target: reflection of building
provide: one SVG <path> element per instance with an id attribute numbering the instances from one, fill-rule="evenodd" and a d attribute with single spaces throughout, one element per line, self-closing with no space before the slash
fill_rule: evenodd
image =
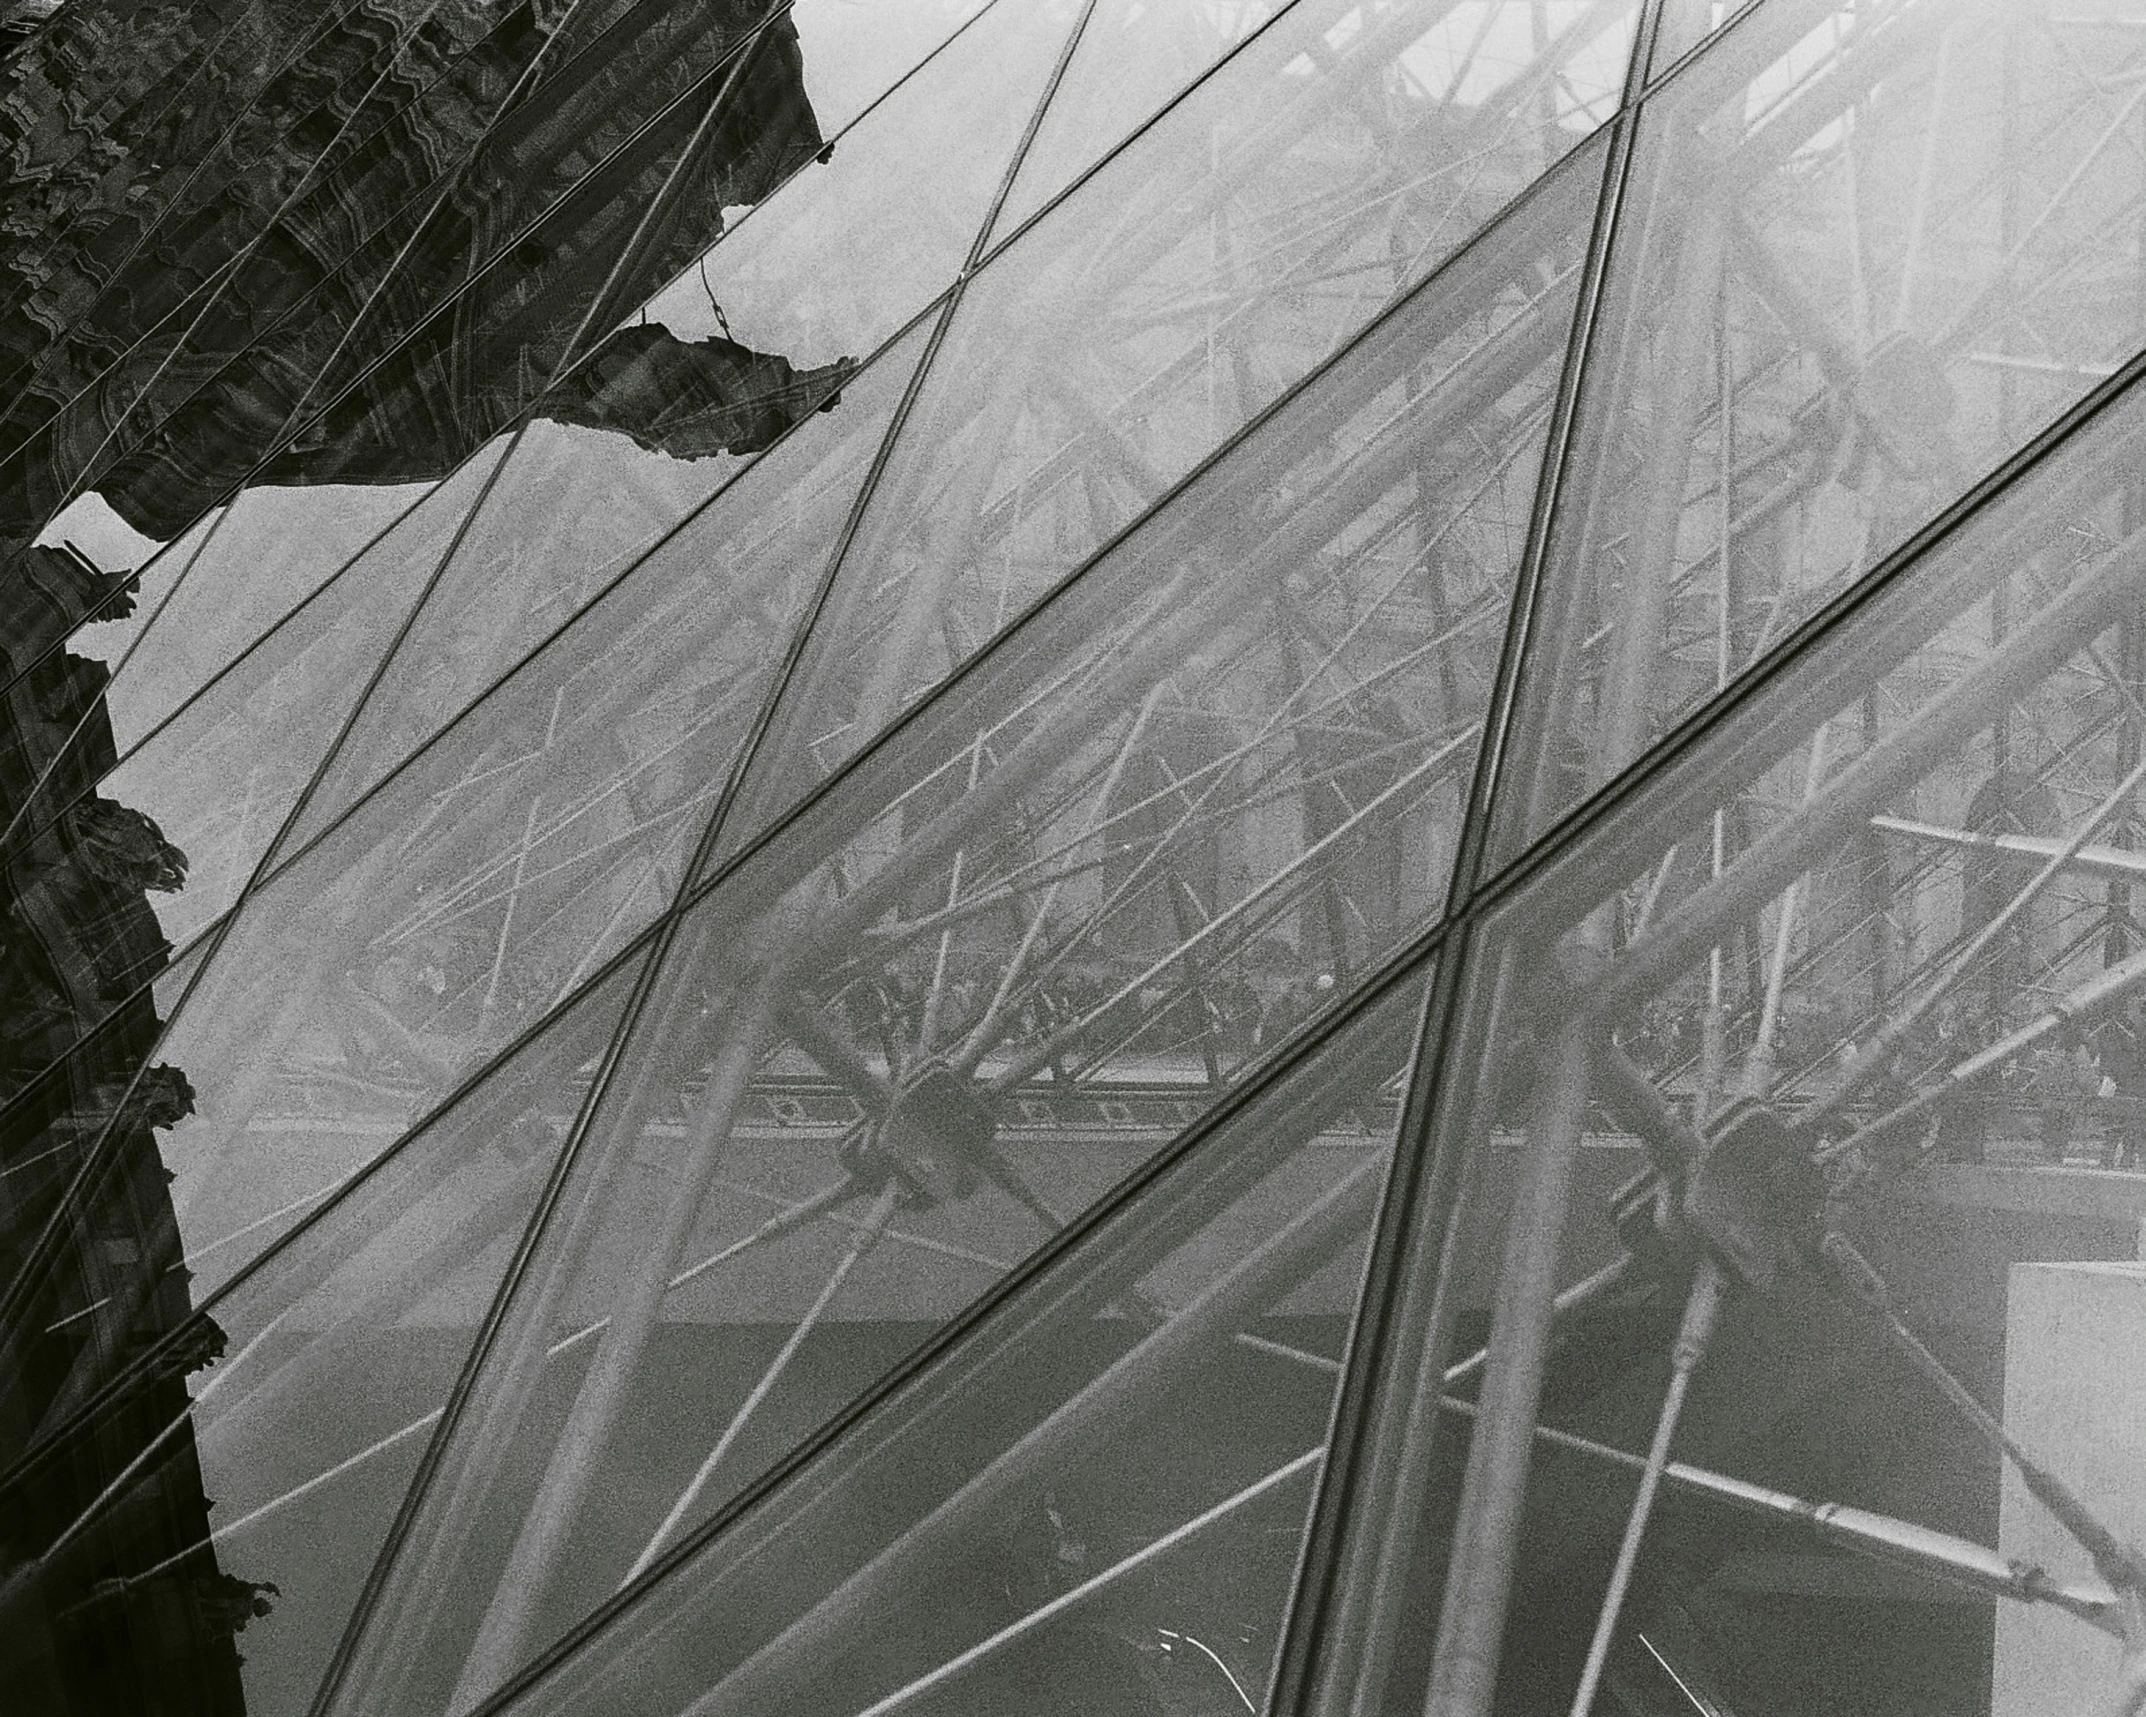
<path id="1" fill-rule="evenodd" d="M 550 29 L 525 8 L 356 6 L 322 30 L 307 13 L 173 6 L 68 8 L 10 67 L 5 118 L 37 229 L 11 251 L 0 330 L 10 433 L 4 529 L 22 530 L 91 486 L 135 526 L 174 536 L 237 482 L 394 481 L 443 475 L 512 418 L 606 330 L 605 306 L 628 307 L 721 232 L 723 205 L 755 202 L 821 147 L 786 26 L 744 38 L 756 8 L 575 5 Z M 761 446 L 838 384 L 840 371 L 808 375 L 723 339 L 681 343 L 660 330 L 618 336 L 550 408 L 567 420 L 623 429 L 686 454 Z M 711 88 L 731 85 L 721 121 L 700 123 Z"/>
<path id="2" fill-rule="evenodd" d="M 632 302 L 721 232 L 723 205 L 754 202 L 821 148 L 785 24 L 752 36 L 753 8 L 572 7 L 573 35 L 517 13 L 361 6 L 323 25 L 305 10 L 89 5 L 26 12 L 0 112 L 13 159 L 0 328 L 7 410 L 4 763 L 8 854 L 0 1046 L 7 1322 L 0 1542 L 7 1546 L 0 1654 L 24 1710 L 205 1712 L 243 1709 L 234 1632 L 268 1611 L 275 1590 L 223 1572 L 211 1543 L 185 1379 L 225 1351 L 221 1329 L 191 1311 L 184 1251 L 155 1137 L 194 1106 L 184 1073 L 149 1061 L 162 1026 L 151 990 L 172 954 L 143 893 L 183 887 L 187 859 L 149 818 L 92 791 L 117 760 L 100 663 L 60 647 L 77 626 L 127 618 L 138 582 L 102 574 L 73 548 L 20 548 L 23 533 L 86 485 L 146 531 L 181 531 L 232 482 L 395 481 L 443 474 L 534 398 L 551 420 L 623 433 L 684 457 L 764 448 L 803 413 L 832 408 L 845 363 L 806 373 L 720 337 L 686 343 L 653 326 L 602 335 L 600 301 Z M 722 122 L 700 123 L 711 78 L 727 84 Z"/>
<path id="3" fill-rule="evenodd" d="M 192 1446 L 186 1378 L 222 1350 L 214 1323 L 194 1322 L 156 1133 L 192 1106 L 186 1079 L 168 1066 L 143 1070 L 160 1026 L 143 986 L 167 966 L 170 952 L 143 893 L 181 886 L 185 862 L 145 818 L 92 794 L 20 845 L 9 868 L 4 961 L 7 1129 L 0 1137 L 9 1300 L 1 1537 L 9 1548 L 0 1623 L 13 1694 L 26 1710 L 233 1713 L 244 1709 L 232 1633 L 266 1607 L 261 1589 L 224 1570 L 206 1540 L 208 1508 Z M 113 758 L 100 663 L 48 648 L 90 612 L 112 613 L 127 592 L 66 550 L 30 550 L 5 651 L 15 682 L 4 703 L 7 818 L 12 825 L 54 768 L 79 789 L 98 778 Z M 168 1339 L 153 1373 L 114 1407 L 99 1410 L 97 1392 L 137 1354 Z M 123 1515 L 98 1517 L 100 1493 L 130 1468 L 141 1470 Z M 87 1027 L 94 1041 L 54 1064 Z"/>
<path id="4" fill-rule="evenodd" d="M 0 115 L 49 173 L 61 240 L 18 247 L 11 445 L 25 531 L 77 484 L 161 537 L 110 683 L 29 641 L 13 697 L 96 715 L 72 753 L 22 752 L 17 890 L 93 964 L 59 1009 L 19 979 L 18 1076 L 22 1159 L 168 1166 L 171 1205 L 137 1202 L 142 1254 L 195 1297 L 119 1320 L 98 1232 L 24 1253 L 0 1321 L 105 1393 L 25 1440 L 36 1463 L 80 1462 L 89 1531 L 278 1587 L 239 1671 L 250 1712 L 857 1714 L 1014 1709 L 1037 1677 L 1066 1708 L 1512 1714 L 1571 1709 L 1603 1614 L 1597 1711 L 1935 1714 L 1984 1702 L 1995 1604 L 2046 1626 L 2119 1632 L 2146 1568 L 2098 1533 L 2112 1460 L 2034 1475 L 2062 1555 L 2008 1565 L 1993 1428 L 2010 1262 L 2130 1255 L 2139 1235 L 2145 662 L 2135 464 L 2146 319 L 2141 14 L 2124 0 L 2045 10 L 1953 0 L 1765 0 L 1741 11 L 1634 0 L 1296 0 L 1292 5 L 670 6 L 339 11 L 287 80 L 249 50 L 272 8 L 140 12 L 138 64 L 50 79 L 119 12 L 69 0 Z M 202 173 L 124 196 L 76 90 L 204 146 Z M 118 591 L 55 550 L 19 562 L 77 616 Z M 214 1502 L 140 1528 L 141 1474 L 170 1467 Z M 1657 1430 L 1677 1460 L 1650 1515 L 1629 1479 Z M 38 1520 L 24 1563 L 63 1581 L 68 1524 Z M 135 1462 L 185 1387 L 184 1458 Z M 179 297 L 193 334 L 168 354 L 146 330 Z"/>

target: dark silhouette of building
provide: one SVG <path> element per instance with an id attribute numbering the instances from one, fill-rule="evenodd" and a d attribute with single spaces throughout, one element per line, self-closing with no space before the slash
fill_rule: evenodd
<path id="1" fill-rule="evenodd" d="M 201 1717 L 244 1709 L 235 1636 L 276 1594 L 217 1563 L 188 1414 L 187 1376 L 222 1353 L 222 1332 L 193 1310 L 157 1134 L 193 1106 L 184 1072 L 146 1064 L 161 1026 L 145 986 L 172 957 L 145 895 L 182 886 L 188 862 L 147 817 L 90 791 L 116 760 L 100 664 L 59 647 L 76 626 L 129 614 L 132 587 L 68 549 L 23 546 L 57 507 L 91 489 L 145 534 L 170 538 L 241 485 L 392 482 L 442 476 L 527 408 L 686 458 L 763 449 L 805 413 L 832 408 L 849 363 L 806 371 L 723 338 L 684 342 L 658 326 L 610 324 L 722 231 L 724 206 L 754 203 L 822 150 L 793 27 L 760 1 L 581 0 L 549 7 L 369 0 L 345 6 L 83 0 L 11 10 L 0 51 L 0 143 L 11 185 L 0 241 L 0 822 L 0 1280 L 13 1283 L 0 1340 L 0 1670 L 20 1711 Z"/>

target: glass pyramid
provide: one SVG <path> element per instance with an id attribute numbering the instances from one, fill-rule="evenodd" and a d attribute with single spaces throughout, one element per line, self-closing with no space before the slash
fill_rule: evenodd
<path id="1" fill-rule="evenodd" d="M 2146 1705 L 2146 481 L 2146 0 L 358 0 L 0 0 L 0 1686 L 38 1717 L 785 1717 L 2050 1714 Z"/>

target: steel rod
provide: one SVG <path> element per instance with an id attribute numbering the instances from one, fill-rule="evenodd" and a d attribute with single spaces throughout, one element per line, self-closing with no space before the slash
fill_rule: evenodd
<path id="1" fill-rule="evenodd" d="M 878 1242 L 900 1196 L 899 1184 L 890 1179 L 879 1193 L 865 1219 L 815 1297 L 730 1420 L 715 1444 L 619 1584 L 622 1589 L 641 1576 L 681 1525 L 752 1418 L 819 1323 L 853 1270 Z"/>
<path id="2" fill-rule="evenodd" d="M 853 1642 L 857 1617 L 896 1609 L 928 1588 L 938 1569 L 959 1566 L 972 1554 L 976 1527 L 1013 1496 L 1080 1450 L 1122 1432 L 1128 1418 L 1150 1408 L 1197 1356 L 1205 1355 L 1361 1231 L 1375 1207 L 1382 1163 L 1368 1163 L 1350 1173 L 1291 1222 L 1264 1241 L 1160 1326 L 822 1596 L 695 1700 L 681 1717 L 755 1717 L 782 1704 L 799 1671 L 818 1666 Z"/>
<path id="3" fill-rule="evenodd" d="M 1711 1258 L 1702 1258 L 1697 1268 L 1672 1353 L 1671 1377 L 1641 1474 L 1638 1493 L 1629 1513 L 1571 1709 L 1573 1717 L 1590 1717 L 1647 1526 L 1692 1377 L 1709 1347 L 1727 1283 L 1723 1272 Z"/>
<path id="4" fill-rule="evenodd" d="M 1495 1297 L 1477 1432 L 1471 1441 L 1426 1703 L 1427 1717 L 1482 1717 L 1489 1709 L 1498 1666 L 1547 1349 L 1566 1211 L 1589 1089 L 1593 1048 L 1589 1024 L 1575 1015 L 1562 1025 L 1547 1060 L 1530 1127 L 1530 1144 L 1515 1194 Z"/>

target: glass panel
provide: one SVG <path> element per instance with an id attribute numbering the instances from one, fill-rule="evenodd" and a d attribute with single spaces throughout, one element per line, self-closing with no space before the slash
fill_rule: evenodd
<path id="1" fill-rule="evenodd" d="M 635 961 L 589 991 L 428 1127 L 406 1139 L 271 1255 L 188 1314 L 187 1270 L 151 1133 L 139 1127 L 116 1153 L 100 1197 L 87 1201 L 0 1366 L 14 1425 L 0 1497 L 10 1525 L 14 1638 L 43 1634 L 57 1697 L 34 1708 L 55 1713 L 155 1709 L 153 1692 L 124 1684 L 127 1651 L 97 1651 L 111 1637 L 200 1637 L 231 1688 L 222 1709 L 273 1717 L 304 1712 L 585 1093 L 639 970 Z M 309 1114 L 295 1107 L 270 1123 L 277 1163 L 314 1156 L 349 1115 Z"/>
<path id="2" fill-rule="evenodd" d="M 806 85 L 822 126 L 831 135 L 882 96 L 897 73 L 908 70 L 975 8 L 975 0 L 879 9 L 865 18 L 842 0 L 809 0 L 791 11 L 807 55 Z M 267 569 L 267 581 L 281 599 L 231 612 L 214 603 L 218 614 L 235 613 L 255 634 L 313 587 L 296 576 L 294 546 L 283 542 Z M 353 502 L 348 486 L 318 497 L 292 490 L 261 500 L 277 510 L 286 506 L 308 524 L 317 523 L 322 540 L 332 546 Z M 612 42 L 610 52 L 569 56 L 554 47 L 555 82 L 566 89 L 600 79 L 618 47 Z M 219 564 L 211 584 L 242 584 L 250 591 L 263 576 L 263 568 L 252 556 L 237 556 Z M 583 15 L 584 34 L 601 46 L 619 32 L 597 32 L 607 13 L 600 9 Z M 102 510 L 110 524 L 126 535 L 137 536 L 92 495 L 69 510 L 69 518 L 89 504 Z M 629 492 L 644 491 L 651 479 L 645 471 L 622 485 Z M 191 159 L 201 151 L 168 150 L 158 159 Z M 308 562 L 327 560 L 327 551 L 316 547 L 304 557 Z M 10 261 L 30 265 L 20 247 L 10 250 Z M 646 3 L 634 11 L 654 17 L 661 8 Z M 213 178 L 194 184 L 192 195 L 204 195 Z M 355 552 L 363 537 L 347 542 L 344 553 Z M 875 341 L 859 340 L 850 349 L 867 350 Z M 674 508 L 663 522 L 674 522 L 684 508 Z M 736 466 L 721 462 L 719 475 L 727 476 Z M 598 484 L 599 493 L 615 494 L 617 490 Z M 106 242 L 116 242 L 111 232 L 100 229 Z M 702 499 L 709 489 L 702 487 L 691 498 Z M 92 545 L 92 556 L 110 564 Z"/>
<path id="3" fill-rule="evenodd" d="M 1439 905 L 1570 308 L 1571 254 L 1546 288 L 1592 200 L 1531 202 L 1540 225 L 1412 299 L 1195 489 L 997 652 L 991 665 L 705 906 L 639 1067 L 650 1091 L 698 1083 L 706 1031 L 751 1032 L 753 974 L 733 954 L 785 939 L 809 1010 L 785 1017 L 777 1060 L 807 1078 L 795 1105 L 777 1082 L 759 1126 L 803 1120 L 806 1152 L 688 1199 L 676 1252 L 816 1191 L 803 1178 L 897 1081 L 976 1114 L 980 1092 L 1006 1113 L 1013 1166 L 971 1207 L 887 1235 L 872 1293 L 939 1318 L 1003 1266 L 998 1229 L 1041 1236 L 1228 1089 L 1239 1071 L 1430 922 Z M 201 1088 L 200 1112 L 174 1127 L 171 1150 L 189 1253 L 232 1269 L 363 1161 L 363 1127 L 341 1125 L 327 1156 L 261 1148 L 293 1085 L 388 1135 L 661 906 L 787 630 L 749 637 L 739 623 L 769 600 L 764 568 L 788 565 L 803 601 L 906 374 L 888 363 L 816 432 L 792 439 L 738 486 L 720 520 L 650 563 L 636 603 L 607 603 L 249 902 L 161 1049 Z M 1114 1142 L 1077 1174 L 1025 1147 L 1021 1127 L 1103 1127 Z M 817 1408 L 786 1390 L 736 1455 L 747 1475 Z M 637 1125 L 612 1117 L 590 1148 L 602 1162 L 639 1148 Z M 582 1297 L 608 1304 L 619 1256 L 607 1241 Z M 1261 512 L 1283 494 L 1328 497 L 1287 528 Z M 711 602 L 715 555 L 741 568 L 735 608 Z M 727 1476 L 685 1505 L 694 1518 L 737 1482 Z M 687 665 L 730 701 L 694 702 Z M 794 1313 L 775 1277 L 769 1315 Z M 840 909 L 816 893 L 847 875 Z"/>
<path id="4" fill-rule="evenodd" d="M 412 511 L 360 554 L 349 577 L 336 581 L 222 672 L 174 717 L 122 759 L 101 784 L 104 795 L 151 817 L 189 859 L 185 885 L 160 904 L 158 917 L 168 938 L 183 945 L 230 909 L 334 743 L 390 644 L 450 546 L 455 514 L 444 504 Z M 467 509 L 479 502 L 505 447 L 492 448 L 440 487 L 439 499 Z M 135 699 L 121 696 L 110 713 L 116 739 L 134 739 Z"/>
<path id="5" fill-rule="evenodd" d="M 1006 3 L 990 9 L 839 139 L 831 162 L 801 174 L 649 304 L 648 315 L 682 341 L 736 341 L 796 364 L 795 404 L 768 431 L 825 402 L 856 364 L 948 284 L 963 264 L 1062 44 L 1066 26 L 1051 7 Z M 734 475 L 750 455 L 707 448 L 686 459 L 614 436 L 538 421 L 503 476 L 498 499 L 463 542 L 339 759 L 302 832 L 317 830 L 590 601 Z M 934 193 L 921 208 L 912 188 L 928 179 Z"/>
<path id="6" fill-rule="evenodd" d="M 241 1253 L 274 1238 L 273 1215 L 309 1189 L 319 1193 L 368 1161 L 367 1138 L 393 1137 L 504 1044 L 543 1016 L 671 904 L 703 824 L 780 662 L 799 608 L 810 597 L 924 337 L 919 332 L 850 390 L 845 407 L 792 438 L 646 563 L 638 575 L 430 747 L 332 832 L 249 895 L 204 980 L 174 1020 L 162 1054 L 187 1067 L 203 1098 L 171 1137 L 190 1249 L 247 1233 Z M 335 1133 L 339 1155 L 293 1159 L 260 1136 L 293 1085 L 365 1122 Z"/>
<path id="7" fill-rule="evenodd" d="M 855 1712 L 904 1687 L 941 1709 L 1109 1710 L 1152 1675 L 1200 1711 L 1254 1696 L 1266 1680 L 1423 996 L 1420 979 L 1393 982 L 1334 1037 L 1166 1150 L 1160 1164 L 958 1324 L 959 1339 L 912 1363 L 762 1502 L 617 1618 L 537 1707 L 680 1712 L 706 1688 L 725 1711 Z M 579 1381 L 571 1417 L 609 1428 L 569 1470 L 601 1485 L 602 1509 L 554 1514 L 559 1471 L 526 1517 L 531 1478 L 511 1441 L 517 1423 L 549 1445 L 557 1414 L 536 1419 L 544 1347 L 585 1302 L 539 1266 L 510 1307 L 331 1710 L 456 1709 L 654 1555 L 984 1289 L 1043 1236 L 1004 1199 L 887 1175 L 865 1135 L 848 1232 L 810 1231 L 812 1262 L 713 1265 L 692 1291 L 646 1303 L 620 1296 L 602 1348 Z M 1010 1153 L 1083 1203 L 1123 1173 L 1123 1152 L 1076 1129 Z M 797 1310 L 831 1263 L 862 1256 L 813 1329 Z M 604 1221 L 575 1220 L 589 1250 L 619 1253 L 626 1213 L 608 1200 Z M 777 1169 L 792 1152 L 771 1140 L 730 1159 L 719 1179 Z M 644 1303 L 648 1316 L 642 1368 L 621 1364 L 618 1334 Z M 750 1203 L 687 1249 L 693 1260 L 762 1217 Z M 590 1158 L 577 1211 L 588 1211 L 623 1165 Z M 515 1582 L 522 1564 L 544 1568 L 533 1605 Z M 639 1160 L 680 1159 L 651 1136 Z M 616 1397 L 605 1415 L 585 1413 L 594 1392 Z"/>
<path id="8" fill-rule="evenodd" d="M 515 1393 L 537 1377 L 514 1361 L 482 1428 L 482 1468 L 513 1474 L 481 1507 L 500 1526 L 480 1573 L 468 1543 L 443 1544 L 425 1582 L 503 1594 L 459 1622 L 424 1700 L 470 1699 L 681 1532 L 706 1517 L 894 1355 L 818 1337 L 868 1307 L 925 1327 L 946 1318 L 1236 1084 L 1243 1072 L 1436 921 L 1570 311 L 1569 280 L 1541 301 L 1500 291 L 1509 263 L 1542 291 L 1543 258 L 1593 207 L 1548 194 L 1530 207 L 1541 227 L 1406 303 L 1279 413 L 772 836 L 694 909 L 585 1147 L 586 1168 L 543 1243 L 541 1319 L 609 1313 L 616 1333 L 563 1415 L 533 1416 Z M 628 1381 L 661 1347 L 672 1278 L 690 1270 L 699 1285 L 675 1313 L 754 1328 L 725 1359 L 727 1381 L 665 1395 L 664 1486 L 648 1484 Z M 1092 1139 L 1083 1153 L 1050 1146 L 1072 1132 Z"/>
<path id="9" fill-rule="evenodd" d="M 1140 0 L 1096 0 L 1075 51 L 993 228 L 994 239 L 1008 236 L 1041 207 L 1287 5 L 1292 0 L 1228 0 L 1220 6 L 1157 7 Z"/>
<path id="10" fill-rule="evenodd" d="M 1482 1710 L 1494 1669 L 1500 1709 L 1570 1709 L 1635 1494 L 1631 1470 L 1690 1372 L 1669 1475 L 1603 1664 L 1604 1688 L 1651 1712 L 1666 1667 L 1730 1710 L 1967 1710 L 1988 1707 L 2008 1711 L 2116 1709 L 2120 1651 L 2114 1595 L 2131 1576 L 2096 1531 L 2136 1541 L 2138 1245 L 2146 1107 L 2146 934 L 2137 912 L 2146 838 L 2146 537 L 2136 456 L 2146 397 L 2137 387 L 1611 802 L 1496 917 L 1473 1006 L 1490 1042 L 1461 1029 L 1445 1138 L 1476 1155 L 1476 1202 L 1454 1251 L 1448 1318 L 1463 1352 L 1489 1327 L 1488 1367 L 1443 1373 L 1479 1414 L 1471 1445 L 1457 1416 L 1413 1460 L 1445 1478 L 1391 1528 L 1397 1544 L 1430 1546 L 1385 1617 L 1392 1680 L 1356 1691 L 1365 1709 L 1426 1709 Z M 1392 1354 L 1394 1377 L 1436 1376 L 1454 1354 Z M 1999 1457 L 1995 1414 L 2038 1471 Z"/>
<path id="11" fill-rule="evenodd" d="M 1455 253 L 1525 183 L 1581 139 L 1614 102 L 1632 8 L 1592 8 L 1532 65 L 1485 74 L 1434 4 L 1398 7 L 1352 34 L 1341 0 L 1309 0 L 1291 10 L 974 280 L 903 430 L 727 833 L 742 839 L 871 739 L 897 711 L 1056 584 L 1393 299 Z M 1561 209 L 1591 205 L 1600 152 L 1575 160 L 1544 195 Z M 1599 61 L 1609 74 L 1598 101 L 1562 109 L 1548 98 Z"/>
<path id="12" fill-rule="evenodd" d="M 1558 525 L 1529 749 L 1559 760 L 1540 772 L 1542 798 L 1506 806 L 1505 848 L 1559 816 L 2133 353 L 2146 338 L 2146 273 L 2137 234 L 2146 199 L 2146 132 L 2132 88 L 2146 67 L 2146 7 L 2114 5 L 2075 15 L 1938 0 L 1900 13 L 1763 6 L 1725 31 L 1644 112 L 1572 469 Z"/>
<path id="13" fill-rule="evenodd" d="M 801 53 L 786 12 L 746 35 L 762 8 L 640 5 L 607 30 L 581 59 L 561 66 L 501 126 L 472 171 L 510 201 L 481 246 L 469 211 L 442 197 L 355 339 L 339 340 L 313 403 L 328 402 L 293 443 L 261 447 L 268 482 L 374 481 L 433 474 L 538 401 L 555 420 L 622 430 L 678 454 L 764 442 L 798 414 L 786 361 L 724 343 L 678 343 L 661 328 L 619 328 L 620 320 L 721 234 L 725 208 L 760 202 L 824 151 L 824 139 L 803 87 Z"/>
<path id="14" fill-rule="evenodd" d="M 224 523 L 136 637 L 116 669 L 107 700 L 124 750 L 140 742 L 234 661 L 373 545 L 430 493 L 432 485 L 386 485 L 315 490 L 259 489 L 244 492 L 218 516 Z M 433 521 L 450 509 L 466 511 L 475 490 L 465 483 L 452 486 L 427 513 Z M 406 541 L 421 532 L 444 548 L 445 533 L 413 518 Z M 498 447 L 482 450 L 473 462 L 480 475 L 497 464 Z M 376 579 L 383 572 L 376 553 L 364 575 Z"/>

